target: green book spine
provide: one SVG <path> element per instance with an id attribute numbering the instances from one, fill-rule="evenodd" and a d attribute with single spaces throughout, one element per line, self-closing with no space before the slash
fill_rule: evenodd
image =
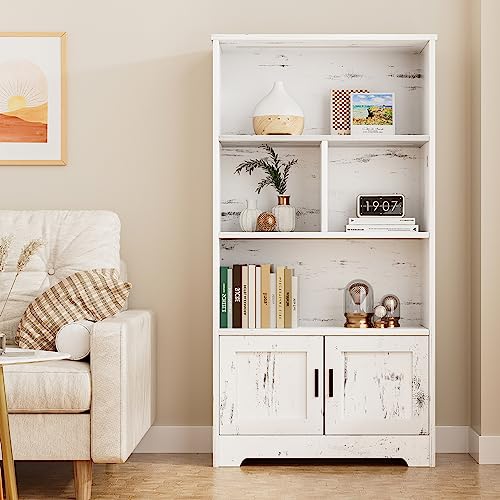
<path id="1" fill-rule="evenodd" d="M 228 328 L 228 302 L 227 304 L 228 296 L 228 267 L 220 267 L 220 328 Z"/>

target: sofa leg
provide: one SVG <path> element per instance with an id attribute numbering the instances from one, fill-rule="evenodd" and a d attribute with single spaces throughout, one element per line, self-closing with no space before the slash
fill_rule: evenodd
<path id="1" fill-rule="evenodd" d="M 73 461 L 74 477 L 75 492 L 76 500 L 91 500 L 92 474 L 92 460 L 87 461 Z"/>

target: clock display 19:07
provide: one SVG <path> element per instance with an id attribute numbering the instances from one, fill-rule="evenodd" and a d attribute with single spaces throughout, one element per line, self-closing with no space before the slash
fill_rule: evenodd
<path id="1" fill-rule="evenodd" d="M 402 195 L 392 196 L 360 196 L 358 202 L 359 216 L 397 216 L 401 217 L 404 216 L 404 199 Z"/>

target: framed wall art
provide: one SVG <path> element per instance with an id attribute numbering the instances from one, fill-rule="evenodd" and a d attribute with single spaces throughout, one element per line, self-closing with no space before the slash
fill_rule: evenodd
<path id="1" fill-rule="evenodd" d="M 0 33 L 0 165 L 66 165 L 66 130 L 65 33 Z"/>
<path id="2" fill-rule="evenodd" d="M 395 134 L 395 104 L 394 93 L 351 93 L 351 134 Z"/>

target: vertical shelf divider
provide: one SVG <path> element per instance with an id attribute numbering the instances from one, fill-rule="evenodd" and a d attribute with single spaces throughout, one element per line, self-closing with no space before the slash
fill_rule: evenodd
<path id="1" fill-rule="evenodd" d="M 325 141 L 321 141 L 320 147 L 321 157 L 321 232 L 328 232 L 329 228 L 328 213 L 329 215 L 328 189 L 329 191 L 328 176 L 328 151 L 329 145 L 328 141 L 323 140 Z"/>

